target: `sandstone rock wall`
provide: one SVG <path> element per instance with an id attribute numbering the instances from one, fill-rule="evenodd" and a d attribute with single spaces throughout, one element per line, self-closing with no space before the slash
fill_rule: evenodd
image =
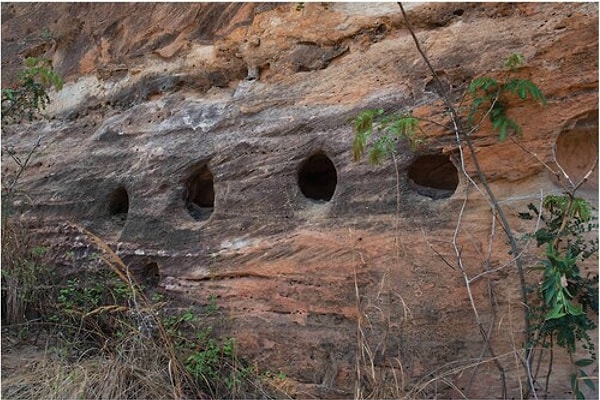
<path id="1" fill-rule="evenodd" d="M 456 262 L 451 240 L 464 199 L 469 199 L 459 236 L 468 271 L 472 276 L 485 270 L 484 254 L 490 247 L 497 267 L 511 260 L 501 231 L 491 235 L 492 213 L 459 169 L 453 135 L 432 124 L 425 127 L 431 139 L 427 148 L 416 155 L 400 142 L 396 162 L 376 166 L 352 162 L 352 129 L 349 119 L 365 108 L 412 109 L 417 116 L 436 118 L 442 108 L 440 97 L 394 3 L 306 3 L 301 11 L 294 3 L 170 4 L 2 4 L 2 86 L 13 81 L 22 56 L 48 56 L 67 82 L 46 111 L 49 120 L 19 127 L 6 127 L 2 141 L 26 152 L 41 134 L 43 146 L 22 180 L 59 259 L 69 244 L 65 220 L 82 225 L 114 245 L 125 260 L 141 268 L 158 266 L 159 286 L 200 303 L 213 293 L 232 316 L 231 326 L 243 355 L 289 376 L 297 395 L 339 396 L 352 392 L 359 323 L 375 355 L 375 365 L 416 381 L 446 363 L 478 357 L 482 346 L 461 276 L 440 258 Z M 510 112 L 523 128 L 523 137 L 501 143 L 486 125 L 475 140 L 482 167 L 520 234 L 533 228 L 515 217 L 543 193 L 561 193 L 560 185 L 524 147 L 551 165 L 555 146 L 559 161 L 573 176 L 581 176 L 598 154 L 598 5 L 593 3 L 451 4 L 413 3 L 407 11 L 434 66 L 457 97 L 475 76 L 500 73 L 502 60 L 515 51 L 524 55 L 528 64 L 519 73 L 539 84 L 548 99 L 547 107 L 516 103 Z M 495 346 L 510 356 L 512 333 L 518 337 L 522 329 L 516 271 L 508 267 L 488 281 L 481 279 L 473 286 L 483 319 L 492 326 Z M 496 396 L 497 383 L 484 369 L 473 397 Z M 519 367 L 507 356 L 511 394 L 519 392 Z M 498 309 L 494 318 L 486 298 L 489 283 L 496 288 Z M 597 167 L 583 194 L 597 201 Z M 3 161 L 2 174 L 10 174 L 12 166 Z M 465 169 L 473 174 L 473 165 L 467 155 Z"/>

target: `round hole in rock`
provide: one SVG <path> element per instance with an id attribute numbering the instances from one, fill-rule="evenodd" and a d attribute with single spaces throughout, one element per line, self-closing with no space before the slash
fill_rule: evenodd
<path id="1" fill-rule="evenodd" d="M 414 160 L 408 170 L 408 176 L 412 187 L 421 195 L 429 197 L 435 200 L 450 197 L 455 191 L 459 182 L 457 169 L 451 161 L 448 155 L 435 154 L 433 155 L 423 155 Z"/>
<path id="2" fill-rule="evenodd" d="M 319 152 L 312 155 L 303 162 L 300 167 L 298 173 L 298 184 L 303 195 L 308 198 L 319 201 L 327 201 L 331 200 L 337 185 L 337 171 L 332 161 L 323 152 Z"/>
<path id="3" fill-rule="evenodd" d="M 127 191 L 124 186 L 120 186 L 113 190 L 110 195 L 108 201 L 108 210 L 111 215 L 125 215 L 128 213 L 129 205 L 129 199 Z"/>
<path id="4" fill-rule="evenodd" d="M 581 181 L 593 166 L 599 151 L 598 130 L 598 110 L 594 110 L 583 114 L 575 118 L 567 123 L 559 135 L 556 142 L 556 157 L 557 161 L 575 184 Z M 582 186 L 583 189 L 598 189 L 598 166 L 597 164 L 588 179 Z"/>
<path id="5" fill-rule="evenodd" d="M 133 276 L 136 282 L 142 284 L 144 287 L 149 288 L 156 287 L 160 281 L 160 273 L 159 266 L 157 262 L 145 259 L 147 260 L 143 260 L 129 263 L 128 265 L 129 271 Z"/>
<path id="6" fill-rule="evenodd" d="M 151 262 L 146 265 L 142 272 L 140 277 L 141 282 L 148 286 L 152 287 L 156 287 L 160 281 L 160 274 L 158 264 L 155 262 Z"/>
<path id="7" fill-rule="evenodd" d="M 205 220 L 209 218 L 213 211 L 214 207 L 214 184 L 213 175 L 207 165 L 204 165 L 187 179 L 185 183 L 184 199 L 186 208 L 189 214 L 196 220 Z"/>

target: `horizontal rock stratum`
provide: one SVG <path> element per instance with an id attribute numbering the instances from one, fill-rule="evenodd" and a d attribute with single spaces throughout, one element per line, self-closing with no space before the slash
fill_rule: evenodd
<path id="1" fill-rule="evenodd" d="M 438 120 L 445 110 L 437 86 L 417 50 L 396 3 L 240 3 L 79 3 L 37 4 L 2 3 L 2 87 L 13 83 L 24 56 L 48 57 L 66 81 L 63 91 L 53 93 L 43 121 L 4 128 L 2 142 L 25 154 L 41 135 L 42 147 L 20 181 L 36 206 L 29 213 L 40 218 L 40 231 L 53 246 L 58 258 L 72 243 L 64 222 L 79 224 L 110 243 L 128 263 L 142 269 L 158 267 L 158 286 L 193 302 L 204 302 L 212 294 L 231 317 L 230 325 L 241 354 L 266 369 L 285 371 L 292 395 L 342 397 L 353 393 L 357 362 L 365 361 L 364 346 L 369 347 L 374 371 L 411 385 L 423 384 L 436 369 L 457 363 L 454 382 L 466 387 L 470 373 L 458 377 L 461 368 L 480 357 L 483 345 L 461 274 L 453 267 L 457 259 L 452 240 L 463 204 L 467 201 L 458 235 L 464 264 L 471 277 L 508 263 L 505 269 L 472 282 L 472 292 L 507 374 L 509 396 L 518 396 L 524 374 L 513 353 L 523 333 L 518 277 L 505 240 L 486 202 L 463 175 L 453 132 L 425 123 L 428 145 L 415 153 L 398 141 L 396 159 L 377 166 L 352 161 L 352 118 L 365 108 L 412 111 L 415 116 Z M 569 175 L 581 178 L 598 154 L 598 4 L 588 3 L 410 3 L 407 12 L 420 43 L 451 94 L 458 100 L 472 79 L 485 75 L 500 75 L 503 61 L 513 53 L 523 54 L 527 64 L 516 73 L 540 86 L 549 102 L 544 108 L 530 101 L 511 104 L 510 114 L 521 126 L 524 134 L 501 142 L 486 123 L 473 139 L 482 167 L 519 236 L 534 230 L 534 223 L 516 219 L 530 202 L 539 203 L 540 193 L 562 193 L 561 184 L 541 164 L 553 164 L 553 152 Z M 482 365 L 468 395 L 474 398 L 498 396 L 497 369 L 490 363 Z M 580 193 L 597 202 L 598 167 Z M 465 152 L 465 171 L 474 176 L 473 162 Z M 11 174 L 15 168 L 3 159 L 2 174 Z M 535 263 L 535 244 L 530 244 L 528 263 Z M 486 294 L 493 286 L 496 301 L 492 307 Z M 567 387 L 556 387 L 555 398 L 563 396 Z M 488 250 L 495 265 L 484 265 Z"/>

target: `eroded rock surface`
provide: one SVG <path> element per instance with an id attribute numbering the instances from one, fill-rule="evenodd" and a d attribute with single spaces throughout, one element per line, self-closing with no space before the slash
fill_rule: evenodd
<path id="1" fill-rule="evenodd" d="M 431 76 L 415 48 L 395 3 L 307 3 L 298 11 L 295 4 L 271 3 L 88 4 L 2 3 L 2 86 L 13 81 L 23 56 L 48 56 L 67 82 L 46 111 L 49 120 L 28 125 L 7 127 L 2 141 L 25 153 L 42 134 L 42 147 L 21 182 L 35 203 L 35 215 L 42 215 L 43 229 L 58 258 L 65 249 L 63 222 L 78 223 L 111 243 L 128 263 L 149 267 L 158 286 L 200 302 L 213 293 L 229 313 L 241 353 L 268 369 L 286 372 L 294 395 L 342 397 L 352 393 L 358 354 L 357 329 L 359 323 L 373 352 L 374 365 L 416 382 L 444 363 L 478 358 L 482 345 L 461 275 L 446 264 L 456 259 L 451 241 L 463 201 L 469 198 L 460 233 L 466 267 L 473 276 L 485 270 L 483 254 L 490 244 L 491 212 L 481 197 L 471 188 L 461 171 L 418 159 L 433 154 L 459 167 L 453 134 L 432 124 L 425 127 L 431 142 L 417 155 L 400 142 L 395 162 L 376 167 L 352 161 L 352 127 L 348 119 L 364 109 L 413 110 L 415 115 L 433 118 L 444 109 Z M 561 193 L 560 185 L 539 160 L 552 165 L 554 145 L 560 162 L 573 176 L 581 177 L 598 153 L 598 5 L 593 3 L 487 4 L 483 3 L 413 4 L 408 9 L 419 39 L 443 81 L 458 99 L 472 78 L 501 72 L 501 62 L 512 53 L 522 53 L 528 64 L 518 73 L 538 83 L 549 101 L 545 108 L 531 103 L 514 103 L 510 113 L 523 127 L 523 137 L 501 142 L 485 124 L 475 140 L 482 167 L 520 235 L 534 228 L 515 217 L 543 193 Z M 518 336 L 522 328 L 517 272 L 510 268 L 472 285 L 483 319 L 492 325 L 496 349 L 509 355 L 513 347 L 508 330 Z M 496 396 L 495 370 L 485 365 L 469 395 L 474 398 Z M 509 376 L 509 395 L 519 396 L 520 367 L 508 356 L 503 361 Z M 498 267 L 510 259 L 502 232 L 495 233 L 491 247 Z M 486 298 L 488 282 L 496 288 L 497 311 L 494 318 Z M 597 200 L 597 167 L 585 190 L 585 195 Z M 560 399 L 566 387 L 558 387 L 552 395 Z M 466 171 L 475 172 L 466 153 Z M 14 167 L 3 161 L 3 175 Z"/>

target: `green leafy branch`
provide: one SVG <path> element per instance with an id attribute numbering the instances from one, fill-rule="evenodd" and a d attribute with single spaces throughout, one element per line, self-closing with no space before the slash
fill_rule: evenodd
<path id="1" fill-rule="evenodd" d="M 473 80 L 468 87 L 466 93 L 473 99 L 466 118 L 470 132 L 476 131 L 485 119 L 489 118 L 493 129 L 498 132 L 500 141 L 504 140 L 510 132 L 521 134 L 522 130 L 519 124 L 508 115 L 510 97 L 516 97 L 522 100 L 532 100 L 542 105 L 546 105 L 546 100 L 541 90 L 531 81 L 526 79 L 510 78 L 510 74 L 522 66 L 524 62 L 523 56 L 519 54 L 511 54 L 503 64 L 509 70 L 506 80 L 498 80 L 488 76 L 479 77 Z M 393 155 L 395 150 L 395 143 L 399 140 L 407 140 L 412 151 L 426 143 L 426 134 L 420 126 L 421 120 L 405 112 L 388 115 L 381 109 L 369 109 L 360 113 L 352 120 L 355 134 L 353 145 L 353 161 L 359 161 L 367 153 L 368 161 L 376 165 L 386 157 Z"/>
<path id="2" fill-rule="evenodd" d="M 510 70 L 505 81 L 499 81 L 491 77 L 486 76 L 474 79 L 469 86 L 467 92 L 472 99 L 471 105 L 467 119 L 468 124 L 472 127 L 477 126 L 488 117 L 493 129 L 499 133 L 499 141 L 503 141 L 510 132 L 520 135 L 522 131 L 518 123 L 508 116 L 509 95 L 516 96 L 522 100 L 530 99 L 542 105 L 546 105 L 546 100 L 541 90 L 532 81 L 525 79 L 510 78 L 510 73 L 521 67 L 524 62 L 523 56 L 519 54 L 513 54 L 503 64 Z"/>
<path id="3" fill-rule="evenodd" d="M 579 382 L 582 381 L 593 393 L 596 389 L 593 380 L 591 377 L 589 377 L 583 368 L 592 365 L 595 361 L 591 359 L 581 359 L 574 362 L 574 364 L 577 368 L 576 372 L 571 375 L 571 388 L 574 395 L 577 400 L 584 399 L 586 398 L 581 390 Z"/>
<path id="4" fill-rule="evenodd" d="M 540 287 L 546 306 L 552 310 L 545 315 L 545 320 L 561 318 L 567 315 L 579 316 L 583 314 L 582 304 L 576 305 L 572 304 L 573 295 L 568 291 L 569 279 L 576 278 L 576 271 L 574 267 L 577 259 L 569 256 L 561 256 L 557 250 L 549 243 L 546 250 L 546 260 L 542 260 L 541 264 L 544 268 L 544 275 L 542 285 Z"/>
<path id="5" fill-rule="evenodd" d="M 398 140 L 407 140 L 411 150 L 414 151 L 426 142 L 426 137 L 424 132 L 419 125 L 420 120 L 406 113 L 403 113 L 386 116 L 383 109 L 378 109 L 374 110 L 370 109 L 362 112 L 355 117 L 353 123 L 355 134 L 353 145 L 353 157 L 354 161 L 359 161 L 368 150 L 368 159 L 370 163 L 377 164 L 387 157 L 395 154 L 395 145 Z"/>
<path id="6" fill-rule="evenodd" d="M 582 277 L 578 264 L 581 260 L 589 258 L 598 251 L 598 237 L 589 239 L 585 233 L 596 231 L 598 226 L 594 221 L 591 205 L 586 200 L 566 194 L 561 196 L 553 195 L 547 196 L 543 203 L 543 212 L 530 203 L 528 207 L 531 212 L 538 215 L 545 225 L 534 233 L 538 246 L 545 246 L 544 257 L 536 268 L 544 271 L 542 281 L 536 292 L 541 302 L 540 306 L 531 313 L 535 323 L 531 326 L 537 333 L 537 342 L 543 343 L 554 336 L 557 344 L 571 354 L 575 352 L 577 340 L 583 340 L 585 346 L 595 360 L 594 346 L 587 332 L 595 328 L 595 322 L 588 316 L 588 312 L 598 314 L 598 274 Z M 532 213 L 520 213 L 521 218 L 528 219 L 532 218 Z"/>
<path id="7" fill-rule="evenodd" d="M 36 113 L 46 108 L 50 100 L 46 89 L 54 87 L 57 91 L 62 89 L 63 85 L 63 79 L 54 71 L 50 60 L 42 58 L 27 57 L 24 62 L 25 68 L 19 73 L 16 85 L 10 88 L 6 88 L 2 89 L 1 107 L 1 118 L 2 124 L 19 123 L 25 119 L 32 122 Z"/>
<path id="8" fill-rule="evenodd" d="M 576 352 L 578 343 L 591 357 L 572 362 L 577 371 L 571 375 L 571 387 L 575 399 L 585 399 L 580 386 L 581 381 L 594 392 L 595 385 L 583 368 L 592 364 L 596 359 L 595 347 L 589 332 L 596 328 L 596 322 L 589 316 L 593 314 L 598 315 L 598 274 L 581 275 L 578 263 L 598 253 L 598 237 L 587 234 L 598 230 L 590 203 L 583 199 L 576 197 L 572 192 L 562 195 L 548 195 L 543 202 L 543 209 L 539 210 L 532 204 L 528 205 L 529 212 L 518 214 L 522 219 L 532 219 L 535 213 L 545 225 L 533 234 L 539 246 L 545 246 L 544 257 L 534 269 L 543 269 L 542 281 L 534 291 L 538 301 L 536 306 L 534 301 L 530 310 L 532 347 L 537 345 L 550 349 L 551 354 L 554 344 L 566 350 L 570 357 Z M 551 355 L 549 371 L 546 378 L 547 386 L 552 368 L 552 355 Z"/>

